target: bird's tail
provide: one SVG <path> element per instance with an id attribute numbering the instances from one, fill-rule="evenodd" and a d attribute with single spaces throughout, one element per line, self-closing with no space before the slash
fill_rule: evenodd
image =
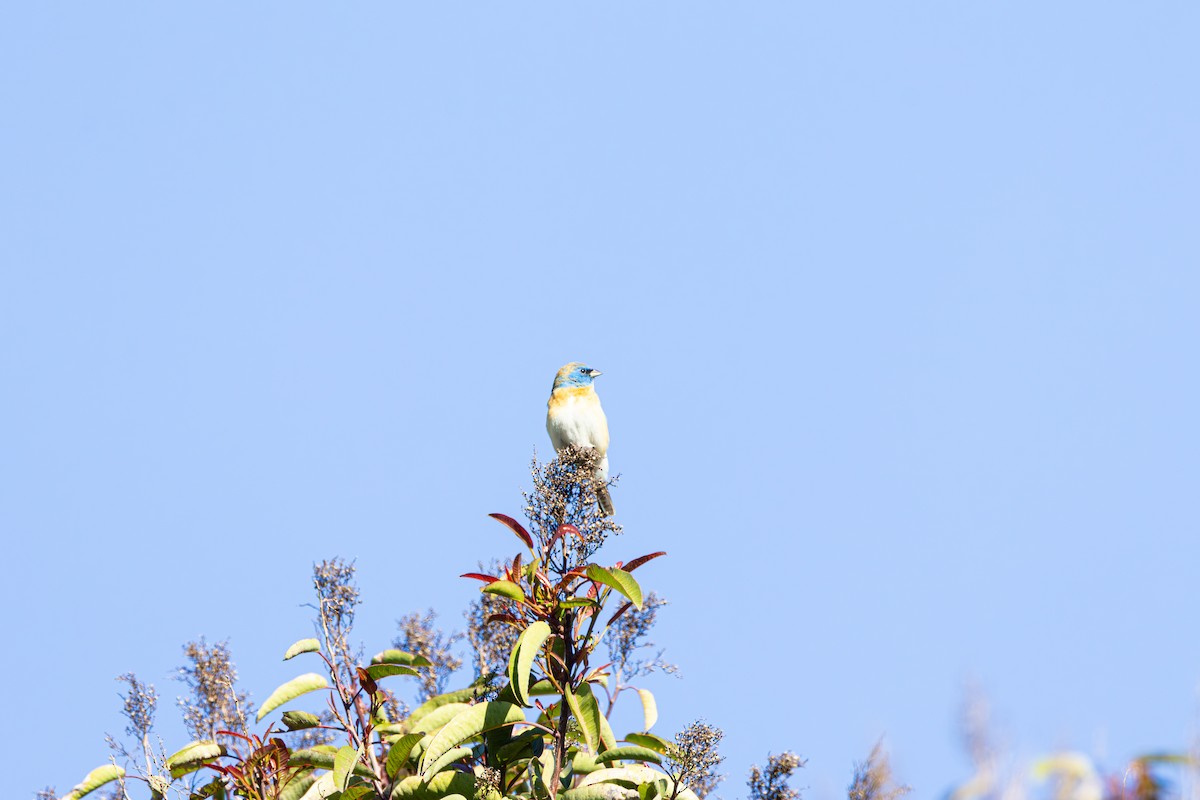
<path id="1" fill-rule="evenodd" d="M 597 482 L 595 488 L 597 499 L 597 504 L 604 516 L 613 516 L 614 512 L 614 506 L 609 492 L 607 486 Z"/>

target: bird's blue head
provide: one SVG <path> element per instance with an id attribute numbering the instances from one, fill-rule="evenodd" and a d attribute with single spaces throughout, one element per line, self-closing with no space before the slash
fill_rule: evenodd
<path id="1" fill-rule="evenodd" d="M 598 370 L 594 369 L 580 362 L 571 362 L 562 367 L 557 374 L 552 388 L 556 389 L 563 387 L 584 387 L 591 386 L 595 377 L 603 374 Z"/>

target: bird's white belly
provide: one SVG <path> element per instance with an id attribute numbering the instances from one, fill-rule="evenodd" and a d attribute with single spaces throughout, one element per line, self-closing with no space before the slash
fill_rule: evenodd
<path id="1" fill-rule="evenodd" d="M 547 431 L 556 450 L 560 450 L 569 445 L 595 447 L 606 453 L 608 442 L 606 419 L 598 403 L 574 397 L 569 397 L 556 402 L 556 406 L 549 411 L 547 418 Z"/>

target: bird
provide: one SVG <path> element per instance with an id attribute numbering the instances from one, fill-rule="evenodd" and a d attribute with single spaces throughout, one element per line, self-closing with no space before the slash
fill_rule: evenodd
<path id="1" fill-rule="evenodd" d="M 598 507 L 605 516 L 612 516 L 615 510 L 607 487 L 609 434 L 607 420 L 593 385 L 594 380 L 601 372 L 580 362 L 572 362 L 563 366 L 556 374 L 548 404 L 546 427 L 555 451 L 560 452 L 570 446 L 595 448 L 600 457 L 594 476 Z"/>

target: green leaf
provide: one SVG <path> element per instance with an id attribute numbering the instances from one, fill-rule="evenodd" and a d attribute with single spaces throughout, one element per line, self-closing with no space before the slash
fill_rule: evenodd
<path id="1" fill-rule="evenodd" d="M 632 744 L 648 748 L 653 750 L 661 754 L 666 754 L 670 745 L 670 743 L 658 736 L 648 733 L 630 733 L 625 736 L 624 740 Z"/>
<path id="2" fill-rule="evenodd" d="M 1192 765 L 1197 763 L 1197 758 L 1186 754 L 1164 753 L 1148 753 L 1133 760 L 1145 764 L 1153 764 Z"/>
<path id="3" fill-rule="evenodd" d="M 462 703 L 480 698 L 488 691 L 488 687 L 477 684 L 473 686 L 432 697 L 412 712 L 405 722 L 410 728 L 415 725 L 424 717 L 439 707 L 452 703 Z"/>
<path id="4" fill-rule="evenodd" d="M 562 800 L 630 800 L 639 796 L 636 791 L 611 784 L 595 784 L 593 785 L 581 786 L 564 792 L 561 796 Z"/>
<path id="5" fill-rule="evenodd" d="M 418 775 L 409 776 L 400 781 L 392 791 L 391 800 L 444 800 L 448 795 L 457 794 L 466 797 L 474 797 L 475 785 L 474 775 L 456 771 L 445 771 L 434 775 L 427 781 L 423 781 Z"/>
<path id="6" fill-rule="evenodd" d="M 108 764 L 97 768 L 88 773 L 81 782 L 74 787 L 62 800 L 76 800 L 90 793 L 96 789 L 112 781 L 123 778 L 126 772 L 123 768 L 112 764 Z"/>
<path id="7" fill-rule="evenodd" d="M 317 776 L 311 772 L 307 772 L 298 775 L 289 780 L 280 792 L 278 796 L 278 800 L 300 800 L 308 790 L 317 780 Z"/>
<path id="8" fill-rule="evenodd" d="M 321 746 L 321 750 L 316 747 L 292 752 L 289 761 L 289 765 L 305 765 L 333 771 L 335 767 L 336 756 L 339 751 Z M 353 774 L 369 778 L 373 777 L 373 773 L 364 765 L 356 762 L 353 767 Z"/>
<path id="9" fill-rule="evenodd" d="M 580 751 L 576 751 L 570 761 L 572 772 L 576 774 L 585 775 L 595 771 L 600 768 L 597 764 L 594 755 Z"/>
<path id="10" fill-rule="evenodd" d="M 573 597 L 563 600 L 558 604 L 560 608 L 594 607 L 599 608 L 600 604 L 594 599 L 583 597 Z"/>
<path id="11" fill-rule="evenodd" d="M 599 770 L 584 777 L 580 783 L 580 787 L 585 786 L 609 783 L 616 784 L 629 789 L 635 789 L 641 784 L 667 778 L 663 773 L 641 764 L 629 764 L 618 767 Z"/>
<path id="12" fill-rule="evenodd" d="M 209 760 L 225 755 L 226 751 L 223 746 L 212 740 L 201 740 L 190 743 L 166 759 L 165 764 L 168 769 L 181 765 Z"/>
<path id="13" fill-rule="evenodd" d="M 570 709 L 571 713 L 579 724 L 589 751 L 596 752 L 596 744 L 599 738 L 598 723 L 593 712 L 585 716 L 581 702 L 574 692 L 567 686 L 563 697 Z"/>
<path id="14" fill-rule="evenodd" d="M 353 767 L 358 761 L 358 752 L 355 747 L 343 746 L 338 751 L 334 759 L 334 765 L 333 776 L 334 784 L 338 791 L 345 791 L 348 786 Z"/>
<path id="15" fill-rule="evenodd" d="M 649 748 L 637 746 L 623 746 L 607 750 L 595 758 L 596 764 L 606 764 L 622 760 L 630 760 L 644 762 L 648 761 L 657 764 L 662 764 L 663 755 Z"/>
<path id="16" fill-rule="evenodd" d="M 531 777 L 532 789 L 532 798 L 539 800 L 550 797 L 549 791 L 546 781 L 547 775 L 553 772 L 555 763 L 554 752 L 546 748 L 540 756 L 529 761 L 527 768 Z"/>
<path id="17" fill-rule="evenodd" d="M 1065 752 L 1034 761 L 1031 771 L 1035 778 L 1043 780 L 1052 775 L 1059 774 L 1078 778 L 1095 776 L 1096 772 L 1095 767 L 1089 757 L 1081 753 Z"/>
<path id="18" fill-rule="evenodd" d="M 165 764 L 173 778 L 179 778 L 202 767 L 204 763 L 209 762 L 228 753 L 225 747 L 212 740 L 201 740 L 189 744 L 167 758 Z"/>
<path id="19" fill-rule="evenodd" d="M 414 676 L 419 674 L 416 670 L 410 667 L 398 664 L 388 663 L 381 663 L 369 666 L 365 670 L 370 677 L 375 680 L 379 680 L 385 677 L 400 675 Z"/>
<path id="20" fill-rule="evenodd" d="M 292 679 L 279 687 L 270 695 L 259 710 L 256 720 L 261 721 L 266 715 L 276 708 L 304 694 L 321 689 L 328 688 L 328 683 L 325 677 L 316 673 L 308 673 Z"/>
<path id="21" fill-rule="evenodd" d="M 459 714 L 472 706 L 465 703 L 450 703 L 439 708 L 427 715 L 411 728 L 415 732 L 433 732 L 438 730 Z"/>
<path id="22" fill-rule="evenodd" d="M 463 742 L 487 731 L 525 721 L 524 711 L 516 705 L 495 701 L 476 704 L 461 712 L 437 732 L 426 748 L 421 760 L 420 775 L 426 778 L 436 773 L 453 761 L 453 749 Z"/>
<path id="23" fill-rule="evenodd" d="M 394 780 L 407 760 L 415 745 L 425 737 L 425 733 L 408 733 L 393 743 L 388 753 L 385 764 L 385 770 L 387 775 Z"/>
<path id="24" fill-rule="evenodd" d="M 460 761 L 465 758 L 469 757 L 475 752 L 473 748 L 468 746 L 459 746 L 447 751 L 440 760 L 443 763 L 439 770 L 440 771 L 453 764 Z"/>
<path id="25" fill-rule="evenodd" d="M 507 765 L 526 758 L 535 758 L 541 755 L 544 750 L 544 739 L 546 735 L 543 731 L 536 729 L 531 729 L 521 733 L 499 748 L 495 756 L 495 762 L 499 765 Z"/>
<path id="26" fill-rule="evenodd" d="M 500 595 L 516 601 L 521 602 L 525 600 L 525 595 L 520 586 L 513 582 L 505 580 L 498 580 L 481 588 L 482 592 Z"/>
<path id="27" fill-rule="evenodd" d="M 296 642 L 289 647 L 286 652 L 283 660 L 289 660 L 294 657 L 301 654 L 311 652 L 319 652 L 320 648 L 320 642 L 315 638 L 305 638 Z"/>
<path id="28" fill-rule="evenodd" d="M 602 751 L 616 747 L 616 738 L 607 718 L 602 712 L 600 718 L 600 733 L 602 745 Z"/>
<path id="29" fill-rule="evenodd" d="M 649 690 L 643 689 L 638 689 L 637 691 L 642 703 L 644 716 L 644 727 L 647 731 L 651 729 L 656 722 L 658 717 L 657 707 L 655 699 L 653 695 Z"/>
<path id="30" fill-rule="evenodd" d="M 210 797 L 217 797 L 221 800 L 225 800 L 225 786 L 222 778 L 219 774 L 208 783 L 198 788 L 192 789 L 189 800 L 203 800 Z M 151 776 L 147 782 L 161 782 L 161 787 L 151 785 L 151 798 L 164 798 L 169 787 L 169 783 L 159 776 Z"/>
<path id="31" fill-rule="evenodd" d="M 316 779 L 306 792 L 301 796 L 300 800 L 324 800 L 324 798 L 329 798 L 336 794 L 336 787 L 333 780 L 333 776 L 331 772 L 326 772 L 317 777 Z"/>
<path id="32" fill-rule="evenodd" d="M 603 713 L 589 685 L 584 683 L 572 691 L 568 688 L 565 697 L 584 734 L 587 745 L 593 752 L 598 753 L 615 746 L 615 738 Z"/>
<path id="33" fill-rule="evenodd" d="M 365 784 L 358 784 L 343 791 L 339 796 L 339 800 L 358 800 L 369 795 L 374 796 L 374 788 Z"/>
<path id="34" fill-rule="evenodd" d="M 656 800 L 669 795 L 669 782 L 666 778 L 651 782 L 643 783 L 638 786 L 638 790 L 639 800 Z"/>
<path id="35" fill-rule="evenodd" d="M 316 727 L 321 724 L 319 717 L 311 713 L 302 711 L 285 711 L 282 715 L 282 721 L 289 731 L 292 731 Z"/>
<path id="36" fill-rule="evenodd" d="M 550 625 L 539 619 L 521 633 L 514 647 L 515 658 L 510 659 L 509 678 L 518 704 L 529 707 L 529 685 L 532 666 L 544 643 L 551 634 Z"/>
<path id="37" fill-rule="evenodd" d="M 627 572 L 616 567 L 606 568 L 592 563 L 587 569 L 586 573 L 588 578 L 613 588 L 626 597 L 640 610 L 642 608 L 643 598 L 642 592 L 636 580 Z"/>
<path id="38" fill-rule="evenodd" d="M 428 667 L 433 665 L 427 658 L 396 649 L 388 649 L 373 656 L 371 660 L 371 665 L 386 663 L 417 667 Z"/>

